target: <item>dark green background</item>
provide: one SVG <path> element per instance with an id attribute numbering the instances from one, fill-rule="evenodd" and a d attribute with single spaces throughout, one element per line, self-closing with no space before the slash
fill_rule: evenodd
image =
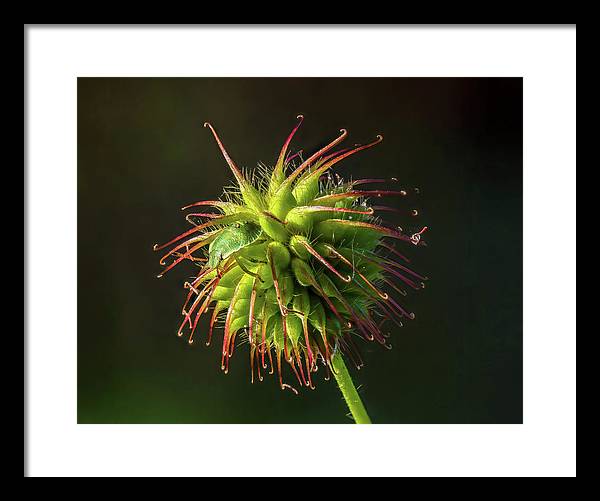
<path id="1" fill-rule="evenodd" d="M 392 332 L 393 351 L 363 342 L 365 369 L 353 374 L 375 423 L 522 423 L 522 79 L 301 79 L 167 79 L 79 78 L 78 85 L 78 422 L 83 423 L 350 423 L 336 385 L 318 378 L 317 391 L 303 391 L 299 397 L 280 391 L 273 376 L 261 384 L 250 385 L 247 347 L 237 349 L 229 376 L 221 373 L 218 341 L 208 348 L 201 341 L 192 346 L 175 336 L 184 297 L 183 280 L 195 270 L 185 263 L 157 281 L 158 255 L 151 250 L 154 243 L 163 242 L 187 228 L 179 207 L 197 200 L 216 198 L 232 177 L 203 121 L 212 121 L 238 165 L 252 167 L 259 161 L 273 163 L 299 112 L 307 117 L 292 146 L 310 152 L 336 136 L 341 126 L 350 130 L 349 144 L 370 141 L 381 132 L 385 142 L 337 165 L 337 172 L 355 177 L 397 177 L 404 188 L 420 187 L 421 196 L 388 202 L 403 210 L 396 223 L 406 228 L 429 225 L 428 248 L 408 250 L 417 268 L 431 277 L 427 288 L 404 301 L 418 314 L 416 320 Z M 197 332 L 198 340 L 205 336 L 206 319 Z M 408 214 L 415 207 L 421 212 L 417 221 Z"/>

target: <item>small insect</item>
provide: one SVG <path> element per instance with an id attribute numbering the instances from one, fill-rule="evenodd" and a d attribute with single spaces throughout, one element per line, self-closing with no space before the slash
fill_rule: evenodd
<path id="1" fill-rule="evenodd" d="M 223 229 L 209 245 L 209 251 L 208 266 L 215 269 L 219 263 L 257 241 L 260 237 L 262 232 L 260 226 L 252 223 L 244 223 L 246 224 L 234 225 Z"/>
<path id="2" fill-rule="evenodd" d="M 419 245 L 421 241 L 421 235 L 428 230 L 428 227 L 424 227 L 418 232 L 413 234 L 410 238 L 411 242 L 415 245 Z"/>

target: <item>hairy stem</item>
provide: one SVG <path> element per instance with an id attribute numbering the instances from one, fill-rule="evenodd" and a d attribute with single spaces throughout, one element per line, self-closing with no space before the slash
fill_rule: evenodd
<path id="1" fill-rule="evenodd" d="M 332 362 L 333 362 L 334 374 L 339 388 L 357 425 L 358 424 L 371 424 L 371 421 L 357 391 L 354 385 L 351 377 L 343 360 L 342 356 L 339 352 L 334 355 Z"/>

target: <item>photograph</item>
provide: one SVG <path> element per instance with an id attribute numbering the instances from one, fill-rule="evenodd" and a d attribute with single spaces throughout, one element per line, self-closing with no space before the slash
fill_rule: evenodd
<path id="1" fill-rule="evenodd" d="M 523 419 L 522 286 L 522 122 L 523 82 L 521 78 L 77 78 L 78 423 L 264 423 L 268 424 L 521 423 Z"/>
<path id="2" fill-rule="evenodd" d="M 576 477 L 577 428 L 576 355 L 576 25 L 376 24 L 24 24 L 24 284 L 24 477 L 261 478 L 453 478 Z"/>

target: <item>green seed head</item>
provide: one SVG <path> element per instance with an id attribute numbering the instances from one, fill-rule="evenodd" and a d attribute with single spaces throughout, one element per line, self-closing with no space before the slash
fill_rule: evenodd
<path id="1" fill-rule="evenodd" d="M 424 245 L 421 236 L 427 227 L 411 235 L 383 224 L 376 213 L 391 209 L 369 203 L 384 196 L 406 196 L 408 192 L 361 189 L 365 185 L 382 182 L 379 178 L 344 182 L 331 176 L 332 167 L 345 158 L 381 142 L 382 135 L 370 144 L 332 151 L 348 134 L 345 130 L 325 147 L 304 160 L 288 153 L 289 144 L 304 118 L 299 116 L 299 121 L 285 142 L 273 168 L 260 167 L 251 177 L 243 174 L 228 154 L 214 128 L 207 123 L 236 180 L 238 190 L 226 192 L 221 200 L 194 203 L 184 209 L 211 207 L 213 212 L 188 214 L 187 219 L 194 227 L 154 250 L 172 247 L 160 261 L 165 268 L 159 277 L 182 261 L 191 261 L 200 268 L 194 280 L 185 284 L 188 292 L 182 311 L 183 318 L 178 334 L 188 331 L 190 344 L 201 315 L 210 312 L 209 343 L 216 325 L 224 327 L 221 364 L 226 373 L 238 339 L 245 337 L 250 347 L 252 381 L 270 367 L 272 373 L 277 366 L 281 388 L 294 388 L 283 383 L 282 360 L 289 364 L 299 383 L 313 388 L 313 374 L 321 361 L 329 373 L 334 353 L 341 352 L 359 367 L 363 364 L 353 339 L 357 336 L 388 346 L 384 324 L 389 321 L 401 326 L 403 320 L 415 318 L 394 298 L 405 294 L 405 288 L 420 289 L 425 278 L 408 268 L 406 260 L 388 240 L 392 239 L 415 245 Z"/>

